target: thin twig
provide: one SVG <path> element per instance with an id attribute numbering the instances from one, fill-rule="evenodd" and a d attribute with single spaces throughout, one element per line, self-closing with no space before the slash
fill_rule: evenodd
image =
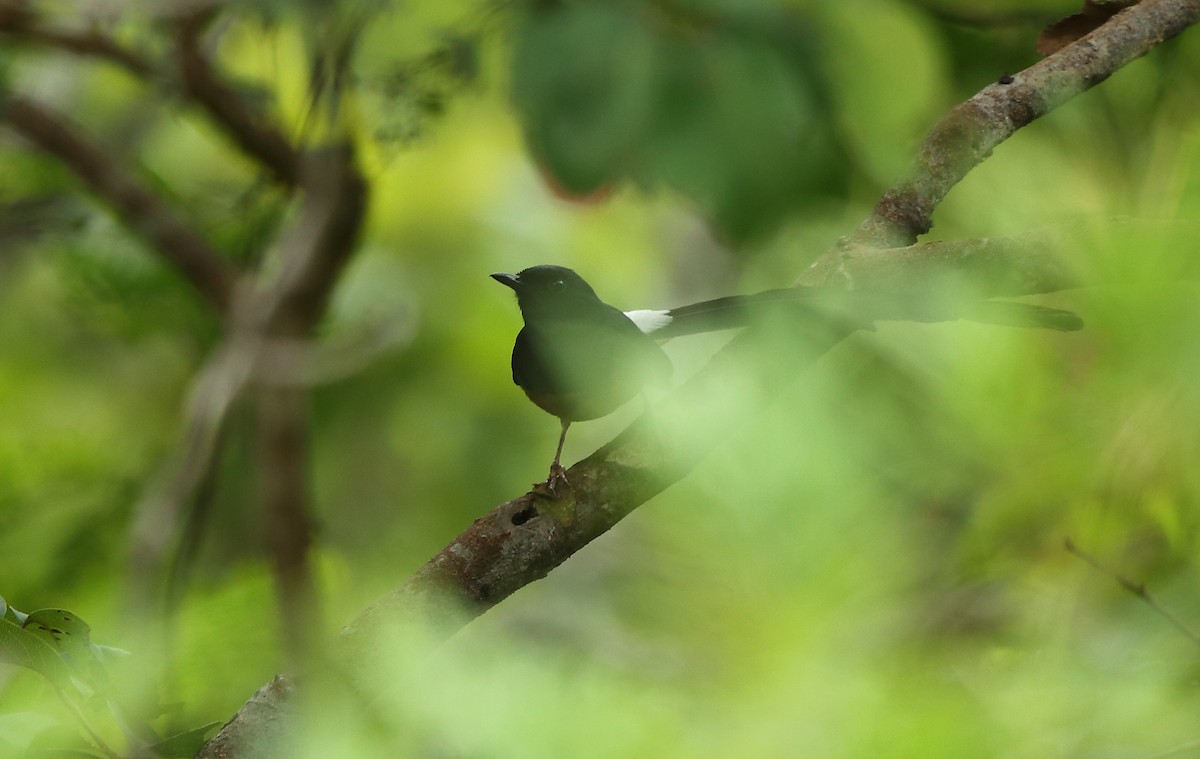
<path id="1" fill-rule="evenodd" d="M 117 759 L 118 755 L 103 739 L 91 724 L 81 709 L 70 699 L 62 688 L 56 687 L 55 691 L 63 703 L 79 722 L 100 751 L 113 759 Z"/>
<path id="2" fill-rule="evenodd" d="M 1076 545 L 1071 538 L 1067 537 L 1064 541 L 1064 548 L 1096 569 L 1112 578 L 1123 588 L 1139 598 L 1153 609 L 1193 642 L 1200 647 L 1200 636 L 1161 603 L 1148 591 L 1143 583 L 1136 582 L 1113 570 L 1103 565 L 1099 560 Z"/>

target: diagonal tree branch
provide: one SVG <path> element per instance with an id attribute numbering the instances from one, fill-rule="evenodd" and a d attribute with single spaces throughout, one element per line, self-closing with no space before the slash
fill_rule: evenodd
<path id="1" fill-rule="evenodd" d="M 1111 76 L 1114 72 L 1200 20 L 1200 0 L 1144 0 L 1119 12 L 1097 30 L 1019 73 L 985 88 L 952 110 L 936 124 L 921 147 L 913 174 L 886 192 L 868 217 L 848 239 L 848 244 L 890 248 L 908 247 L 931 228 L 933 211 L 953 188 L 970 170 L 990 156 L 995 147 L 1023 127 Z M 830 283 L 809 271 L 800 280 L 808 285 Z M 822 260 L 813 267 L 829 272 Z M 835 250 L 825 256 L 839 256 Z"/>
<path id="2" fill-rule="evenodd" d="M 0 33 L 6 40 L 22 44 L 38 45 L 60 49 L 78 55 L 93 57 L 108 61 L 141 78 L 149 78 L 155 73 L 151 62 L 141 54 L 119 44 L 111 37 L 94 30 L 80 32 L 57 29 L 44 25 L 28 6 L 15 4 L 10 1 L 0 5 Z"/>
<path id="3" fill-rule="evenodd" d="M 224 313 L 230 304 L 236 274 L 233 268 L 181 217 L 164 201 L 113 160 L 100 146 L 93 143 L 63 116 L 43 105 L 19 95 L 6 94 L 0 102 L 0 117 L 27 140 L 58 159 L 78 177 L 98 199 L 110 207 L 125 224 L 148 243 L 159 256 L 173 265 L 198 292 L 220 313 Z"/>
<path id="4" fill-rule="evenodd" d="M 895 292 L 936 291 L 944 284 L 971 285 L 978 294 L 986 297 L 1022 295 L 1051 292 L 1076 286 L 1080 278 L 1058 250 L 1069 236 L 1069 230 L 1053 229 L 1005 236 L 948 241 L 934 241 L 898 248 L 883 248 L 845 243 L 816 261 L 801 279 L 805 282 L 839 283 L 848 289 L 882 290 Z"/>
<path id="5" fill-rule="evenodd" d="M 1006 236 L 924 242 L 898 248 L 851 244 L 846 240 L 814 262 L 800 279 L 805 287 L 828 283 L 852 290 L 871 290 L 897 293 L 934 292 L 965 286 L 975 295 L 987 298 L 1047 293 L 1107 281 L 1104 262 L 1080 254 L 1084 251 L 1095 252 L 1089 240 L 1138 239 L 1168 239 L 1185 245 L 1200 233 L 1200 224 L 1117 218 L 1108 220 L 1063 224 Z M 1180 262 L 1175 275 L 1189 281 L 1200 276 L 1200 261 L 1193 258 Z"/>
<path id="6" fill-rule="evenodd" d="M 203 4 L 199 8 L 187 10 L 171 20 L 176 25 L 176 59 L 178 82 L 186 99 L 202 108 L 212 120 L 241 151 L 267 168 L 279 183 L 292 188 L 299 180 L 301 158 L 299 152 L 265 115 L 252 108 L 243 96 L 221 79 L 202 50 L 201 37 L 218 8 Z M 160 85 L 176 79 L 169 75 L 166 67 L 97 30 L 77 31 L 58 29 L 45 23 L 27 7 L 0 4 L 0 35 L 16 43 L 48 47 L 109 62 L 139 78 Z"/>
<path id="7" fill-rule="evenodd" d="M 295 730 L 299 710 L 293 702 L 297 686 L 290 677 L 276 676 L 271 682 L 264 685 L 241 707 L 236 715 L 196 755 L 196 759 L 234 759 L 238 757 L 268 757 L 286 755 L 281 747 L 291 746 L 295 740 Z"/>
<path id="8" fill-rule="evenodd" d="M 216 123 L 243 152 L 257 160 L 272 172 L 277 181 L 286 186 L 295 186 L 300 178 L 301 162 L 298 150 L 261 114 L 254 112 L 237 92 L 218 77 L 201 48 L 201 36 L 212 15 L 212 10 L 189 13 L 178 20 L 177 36 L 177 60 L 185 94 L 204 108 Z"/>

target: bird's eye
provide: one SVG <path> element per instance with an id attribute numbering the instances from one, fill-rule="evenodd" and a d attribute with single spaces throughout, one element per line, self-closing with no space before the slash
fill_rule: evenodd
<path id="1" fill-rule="evenodd" d="M 551 285 L 552 289 L 556 291 L 560 291 L 564 290 L 566 285 L 564 280 L 556 280 Z"/>

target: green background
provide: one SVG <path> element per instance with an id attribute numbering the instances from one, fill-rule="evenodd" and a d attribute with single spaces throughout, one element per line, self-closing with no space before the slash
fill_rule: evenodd
<path id="1" fill-rule="evenodd" d="M 1200 630 L 1200 289 L 1187 279 L 1200 221 L 1200 33 L 1193 29 L 1008 140 L 937 209 L 933 237 L 953 240 L 1073 224 L 1064 252 L 1095 285 L 1032 300 L 1077 311 L 1088 325 L 1080 334 L 1044 333 L 973 324 L 888 324 L 848 339 L 765 407 L 747 407 L 745 424 L 688 476 L 538 583 L 519 592 L 443 646 L 379 663 L 395 686 L 373 711 L 333 690 L 316 696 L 299 756 L 574 757 L 1152 756 L 1200 738 L 1197 646 L 1149 607 L 1063 548 L 1064 536 L 1148 588 L 1175 614 Z M 1004 74 L 1032 65 L 1038 29 L 1075 9 L 1068 2 L 779 2 L 511 3 L 501 9 L 430 0 L 382 8 L 367 24 L 353 63 L 355 130 L 372 191 L 366 232 L 321 332 L 332 343 L 386 325 L 392 347 L 312 392 L 312 474 L 319 527 L 315 555 L 328 636 L 422 564 L 478 516 L 544 477 L 559 426 L 511 385 L 507 355 L 520 321 L 510 294 L 486 276 L 544 262 L 574 267 L 619 308 L 661 307 L 784 285 L 866 216 L 881 192 L 905 172 L 925 132 L 945 111 Z M 129 551 L 134 510 L 177 445 L 190 381 L 221 333 L 192 292 L 49 159 L 3 132 L 0 150 L 0 594 L 18 609 L 70 608 L 90 622 L 94 639 L 134 653 L 114 677 L 177 708 L 159 720 L 167 732 L 227 718 L 283 665 L 272 583 L 264 557 L 248 416 L 235 410 L 203 546 L 162 646 L 162 621 L 137 612 Z M 60 53 L 5 45 L 3 78 L 93 128 L 119 157 L 135 161 L 220 250 L 239 261 L 259 250 L 287 206 L 195 110 L 177 108 L 118 70 Z M 305 50 L 318 33 L 310 15 L 262 3 L 231 15 L 219 43 L 219 62 L 294 135 L 303 134 L 307 107 Z M 0 667 L 0 745 L 23 746 L 55 719 L 70 723 L 34 673 Z M 637 404 L 571 430 L 563 459 L 572 463 L 612 437 L 640 411 Z M 670 344 L 678 382 L 702 365 L 724 336 Z M 122 40 L 151 39 L 155 25 L 134 16 L 115 24 Z M 1134 231 L 1111 231 L 1118 216 L 1142 220 Z"/>

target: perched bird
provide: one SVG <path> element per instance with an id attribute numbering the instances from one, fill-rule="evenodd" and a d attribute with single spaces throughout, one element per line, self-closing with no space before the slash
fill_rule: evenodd
<path id="1" fill-rule="evenodd" d="M 566 478 L 560 459 L 567 431 L 573 422 L 590 420 L 609 414 L 651 384 L 665 382 L 671 373 L 670 361 L 658 343 L 678 336 L 743 327 L 759 316 L 773 311 L 787 316 L 850 319 L 857 328 L 870 328 L 875 320 L 947 321 L 960 318 L 1014 326 L 1041 327 L 1067 331 L 1081 329 L 1082 321 L 1072 312 L 1021 303 L 979 300 L 948 313 L 946 304 L 902 294 L 852 292 L 813 288 L 788 288 L 741 296 L 731 296 L 667 310 L 639 310 L 624 312 L 603 302 L 587 282 L 570 268 L 539 264 L 515 274 L 495 273 L 489 276 L 515 291 L 524 323 L 515 340 L 511 364 L 513 380 L 534 404 L 560 419 L 561 431 L 547 484 L 552 493 Z"/>

